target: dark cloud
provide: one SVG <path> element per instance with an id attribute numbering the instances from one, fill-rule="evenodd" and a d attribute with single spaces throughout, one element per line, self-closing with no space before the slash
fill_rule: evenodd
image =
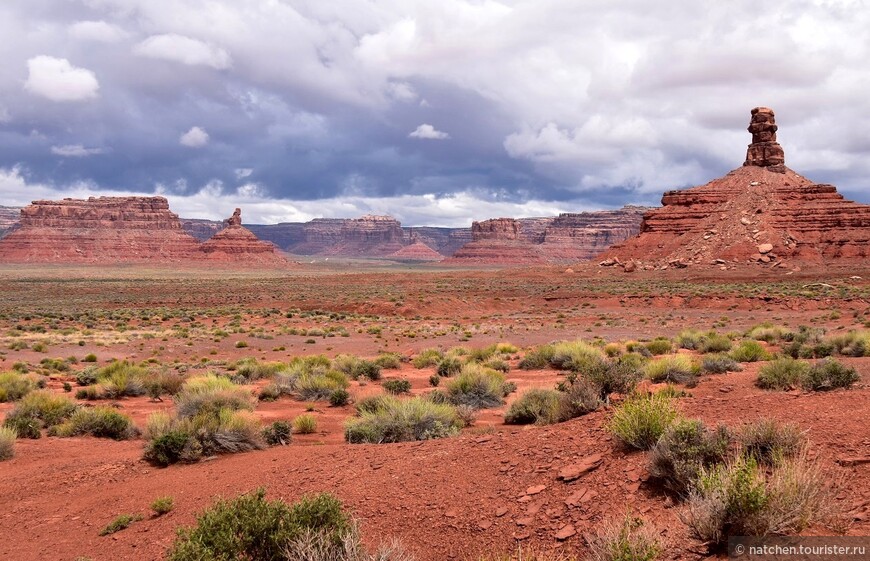
<path id="1" fill-rule="evenodd" d="M 224 207 L 244 201 L 259 221 L 376 211 L 393 213 L 415 223 L 456 224 L 494 212 L 517 215 L 613 207 L 628 203 L 657 204 L 662 191 L 705 182 L 742 163 L 749 108 L 762 104 L 776 108 L 788 165 L 816 181 L 836 183 L 846 195 L 868 203 L 870 101 L 866 97 L 869 14 L 846 2 L 794 0 L 770 6 L 744 1 L 708 6 L 673 0 L 651 11 L 637 1 L 582 3 L 560 0 L 503 2 L 382 0 L 363 4 L 350 0 L 325 3 L 144 0 L 10 0 L 0 7 L 0 187 L 10 205 L 33 193 L 131 192 L 168 194 L 182 213 L 221 216 Z"/>

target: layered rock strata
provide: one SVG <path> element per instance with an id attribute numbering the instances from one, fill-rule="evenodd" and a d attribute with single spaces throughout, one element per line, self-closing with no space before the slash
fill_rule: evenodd
<path id="1" fill-rule="evenodd" d="M 704 185 L 684 190 L 666 192 L 662 199 L 663 207 L 645 214 L 640 234 L 604 254 L 604 262 L 642 261 L 659 266 L 686 266 L 692 264 L 715 264 L 725 267 L 734 261 L 778 265 L 789 259 L 818 261 L 870 257 L 870 206 L 846 200 L 831 185 L 815 183 L 784 166 L 784 155 L 776 142 L 772 111 L 763 107 L 752 110 L 752 123 L 749 129 L 753 137 L 744 166 Z"/>
<path id="2" fill-rule="evenodd" d="M 237 208 L 232 216 L 226 220 L 226 227 L 200 246 L 201 252 L 209 259 L 213 260 L 262 265 L 278 265 L 285 264 L 286 260 L 280 253 L 274 244 L 262 241 L 241 223 L 241 210 Z"/>

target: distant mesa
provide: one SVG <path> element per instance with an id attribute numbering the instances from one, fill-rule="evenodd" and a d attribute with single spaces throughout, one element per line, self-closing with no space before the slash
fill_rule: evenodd
<path id="1" fill-rule="evenodd" d="M 36 201 L 20 210 L 20 219 L 16 228 L 0 240 L 0 261 L 9 262 L 104 263 L 148 263 L 152 264 L 224 260 L 231 264 L 247 265 L 252 262 L 277 264 L 288 263 L 271 245 L 260 241 L 240 224 L 240 212 L 234 216 L 226 234 L 219 233 L 204 245 L 183 230 L 178 216 L 170 211 L 168 201 L 162 197 L 91 197 L 85 200 L 68 198 L 58 201 Z"/>
<path id="2" fill-rule="evenodd" d="M 601 263 L 609 266 L 630 263 L 632 269 L 640 264 L 647 268 L 684 267 L 692 265 L 714 265 L 725 268 L 738 264 L 751 263 L 771 267 L 783 267 L 791 260 L 808 262 L 850 259 L 864 259 L 870 256 L 870 206 L 845 200 L 832 185 L 816 184 L 785 166 L 784 152 L 776 138 L 777 127 L 772 109 L 759 107 L 752 110 L 749 129 L 753 137 L 743 166 L 702 186 L 663 193 L 662 208 L 649 211 L 644 216 L 640 234 L 612 248 L 601 256 Z"/>

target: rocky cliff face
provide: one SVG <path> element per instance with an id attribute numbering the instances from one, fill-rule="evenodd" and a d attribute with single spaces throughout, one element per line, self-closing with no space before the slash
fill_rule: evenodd
<path id="1" fill-rule="evenodd" d="M 249 231 L 241 226 L 240 210 L 227 221 L 227 227 L 203 245 L 183 230 L 179 217 L 170 211 L 167 200 L 162 197 L 92 197 L 86 200 L 37 201 L 22 209 L 19 226 L 0 241 L 0 261 L 20 262 L 91 263 L 200 263 L 206 261 L 222 261 L 231 266 L 250 266 L 254 264 L 278 264 L 287 262 L 275 250 L 274 246 L 260 241 Z"/>
<path id="2" fill-rule="evenodd" d="M 444 262 L 448 264 L 508 265 L 541 264 L 547 261 L 537 245 L 527 240 L 523 232 L 523 225 L 521 221 L 513 218 L 499 218 L 472 223 L 472 241 L 458 249 L 450 259 Z"/>
<path id="3" fill-rule="evenodd" d="M 358 219 L 345 220 L 339 232 L 339 241 L 331 247 L 320 253 L 324 255 L 355 257 L 383 257 L 398 251 L 407 245 L 401 225 L 398 221 L 389 216 L 366 215 Z"/>
<path id="4" fill-rule="evenodd" d="M 791 260 L 815 260 L 870 257 L 870 206 L 845 200 L 833 186 L 817 184 L 785 167 L 783 151 L 776 142 L 773 112 L 765 107 L 752 110 L 752 122 L 749 129 L 753 136 L 744 166 L 704 185 L 685 190 L 666 192 L 662 199 L 663 207 L 646 213 L 639 235 L 607 252 L 605 262 L 634 260 L 657 266 L 686 266 L 696 264 L 715 264 L 722 267 L 745 262 L 776 266 Z"/>
<path id="5" fill-rule="evenodd" d="M 588 260 L 615 244 L 626 240 L 639 232 L 644 213 L 651 209 L 647 207 L 633 206 L 629 205 L 617 210 L 561 214 L 548 225 L 543 234 L 542 249 L 550 261 L 559 262 L 570 262 Z"/>
<path id="6" fill-rule="evenodd" d="M 0 260 L 32 262 L 85 262 L 182 261 L 196 258 L 200 255 L 197 241 L 182 230 L 178 217 L 170 211 L 167 200 L 161 197 L 92 197 L 86 200 L 66 199 L 59 201 L 37 201 L 22 209 L 19 227 L 0 241 Z"/>
<path id="7" fill-rule="evenodd" d="M 10 207 L 0 206 L 0 239 L 9 231 L 18 224 L 21 209 L 17 207 Z"/>

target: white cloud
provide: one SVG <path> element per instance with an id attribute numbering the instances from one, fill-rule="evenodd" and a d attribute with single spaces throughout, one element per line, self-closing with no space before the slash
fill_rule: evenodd
<path id="1" fill-rule="evenodd" d="M 253 168 L 235 168 L 235 174 L 236 178 L 240 180 L 249 177 L 253 172 Z"/>
<path id="2" fill-rule="evenodd" d="M 127 37 L 128 33 L 119 26 L 101 21 L 79 21 L 69 26 L 68 31 L 71 37 L 82 40 L 110 43 L 121 41 Z"/>
<path id="3" fill-rule="evenodd" d="M 80 144 L 73 145 L 53 146 L 51 148 L 51 153 L 63 157 L 85 157 L 104 153 L 104 150 L 99 148 L 87 148 Z"/>
<path id="4" fill-rule="evenodd" d="M 193 148 L 198 148 L 207 145 L 209 141 L 209 135 L 205 130 L 197 126 L 194 126 L 188 131 L 180 136 L 179 141 L 182 145 Z"/>
<path id="5" fill-rule="evenodd" d="M 29 74 L 24 86 L 30 92 L 57 102 L 89 100 L 98 96 L 99 84 L 94 73 L 90 70 L 73 66 L 67 59 L 42 55 L 27 60 Z"/>
<path id="6" fill-rule="evenodd" d="M 441 140 L 447 139 L 451 136 L 448 133 L 435 129 L 435 127 L 429 124 L 421 124 L 413 131 L 408 136 L 412 138 Z"/>
<path id="7" fill-rule="evenodd" d="M 229 68 L 232 63 L 229 53 L 222 48 L 186 36 L 174 34 L 155 35 L 146 39 L 134 47 L 134 53 L 141 56 L 172 61 L 192 66 L 200 65 L 207 66 L 220 70 Z"/>

